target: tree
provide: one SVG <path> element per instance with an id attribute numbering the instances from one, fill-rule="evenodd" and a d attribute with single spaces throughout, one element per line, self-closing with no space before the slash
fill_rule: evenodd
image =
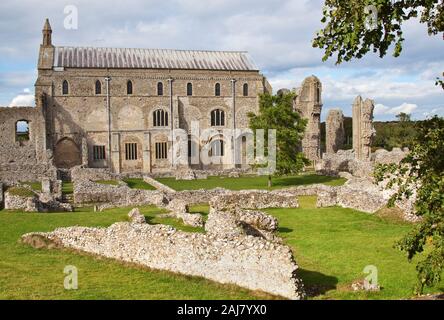
<path id="1" fill-rule="evenodd" d="M 343 61 L 349 61 L 353 58 L 361 58 L 370 51 L 378 53 L 381 58 L 385 56 L 390 46 L 394 44 L 393 56 L 397 57 L 402 53 L 403 35 L 402 24 L 406 21 L 419 16 L 421 23 L 426 23 L 429 35 L 435 35 L 439 32 L 444 31 L 444 5 L 442 0 L 404 0 L 400 1 L 382 0 L 326 0 L 323 12 L 322 23 L 326 24 L 322 30 L 318 31 L 312 45 L 326 50 L 323 59 L 325 61 L 336 53 L 337 57 L 336 63 L 339 64 Z"/>
<path id="2" fill-rule="evenodd" d="M 416 214 L 423 219 L 413 230 L 397 243 L 397 247 L 407 253 L 409 261 L 418 253 L 425 253 L 426 257 L 417 264 L 418 280 L 416 291 L 421 294 L 425 286 L 432 286 L 439 283 L 444 269 L 444 118 L 435 117 L 431 119 L 419 122 L 417 126 L 418 133 L 415 137 L 414 146 L 410 154 L 397 165 L 393 164 L 376 166 L 375 177 L 378 182 L 388 178 L 387 188 L 397 187 L 399 191 L 391 197 L 389 204 L 393 205 L 395 201 L 411 196 L 416 188 Z"/>
<path id="3" fill-rule="evenodd" d="M 398 121 L 402 123 L 409 122 L 411 121 L 411 115 L 403 112 L 402 112 L 398 114 L 397 113 L 396 117 L 398 120 Z"/>
<path id="4" fill-rule="evenodd" d="M 301 118 L 300 114 L 293 110 L 293 105 L 294 93 L 284 93 L 277 95 L 271 95 L 267 93 L 259 95 L 259 110 L 258 114 L 248 113 L 249 121 L 249 125 L 256 135 L 256 130 L 261 129 L 265 130 L 266 137 L 269 129 L 276 129 L 276 168 L 274 175 L 280 176 L 299 173 L 309 162 L 300 151 L 301 142 L 306 126 L 306 120 Z M 265 144 L 265 156 L 269 154 L 267 138 Z M 271 173 L 268 177 L 268 185 L 271 186 Z"/>

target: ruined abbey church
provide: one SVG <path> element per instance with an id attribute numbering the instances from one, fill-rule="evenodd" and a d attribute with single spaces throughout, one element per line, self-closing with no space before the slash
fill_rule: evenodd
<path id="1" fill-rule="evenodd" d="M 52 29 L 47 19 L 43 29 L 43 39 L 38 56 L 38 76 L 35 86 L 36 107 L 0 108 L 0 160 L 3 180 L 8 180 L 4 175 L 12 175 L 19 169 L 30 175 L 44 176 L 53 163 L 58 168 L 69 168 L 79 165 L 95 168 L 109 168 L 116 173 L 135 172 L 150 173 L 167 172 L 172 170 L 169 135 L 172 129 L 181 128 L 190 134 L 192 121 L 197 121 L 200 129 L 213 128 L 220 131 L 224 129 L 248 128 L 247 113 L 258 111 L 258 94 L 271 91 L 270 85 L 246 52 L 103 48 L 54 46 L 52 40 Z M 211 143 L 213 155 L 223 157 L 232 156 L 234 144 L 215 137 Z M 228 169 L 226 164 L 206 165 L 193 163 L 191 169 Z M 200 149 L 200 141 L 195 141 L 189 137 L 188 149 Z M 29 129 L 25 136 L 18 131 L 18 122 L 24 122 Z"/>

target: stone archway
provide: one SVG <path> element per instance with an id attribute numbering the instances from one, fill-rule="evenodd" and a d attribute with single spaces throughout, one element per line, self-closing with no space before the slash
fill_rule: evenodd
<path id="1" fill-rule="evenodd" d="M 69 138 L 63 138 L 58 141 L 55 147 L 54 152 L 54 159 L 56 167 L 61 168 L 71 168 L 77 165 L 81 165 L 82 163 L 81 153 L 79 148 L 73 140 Z"/>

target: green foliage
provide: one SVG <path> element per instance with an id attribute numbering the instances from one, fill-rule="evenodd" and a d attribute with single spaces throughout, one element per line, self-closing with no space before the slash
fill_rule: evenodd
<path id="1" fill-rule="evenodd" d="M 383 148 L 387 150 L 392 150 L 395 146 L 400 148 L 405 147 L 412 148 L 413 142 L 417 134 L 417 131 L 415 127 L 416 123 L 410 120 L 410 115 L 403 113 L 401 113 L 395 117 L 397 117 L 399 121 L 381 122 L 374 122 L 374 126 L 376 131 L 376 135 L 373 142 L 372 147 L 377 148 Z"/>
<path id="2" fill-rule="evenodd" d="M 378 53 L 380 57 L 385 56 L 390 46 L 394 45 L 393 55 L 397 57 L 402 53 L 403 35 L 402 24 L 406 21 L 419 16 L 421 23 L 426 23 L 429 35 L 435 35 L 439 32 L 444 31 L 444 8 L 442 0 L 405 0 L 401 1 L 381 0 L 325 0 L 323 15 L 321 22 L 325 24 L 324 28 L 318 32 L 313 42 L 313 46 L 325 49 L 324 61 L 337 53 L 336 63 L 339 64 L 344 61 L 349 61 L 354 58 L 361 58 L 370 51 Z M 370 21 L 370 14 L 365 8 L 370 5 L 374 5 L 377 10 L 377 17 L 376 21 Z M 374 22 L 373 27 L 369 27 L 369 22 Z"/>
<path id="3" fill-rule="evenodd" d="M 431 119 L 419 122 L 417 126 L 418 134 L 415 139 L 411 153 L 398 165 L 380 165 L 375 170 L 375 177 L 377 181 L 381 181 L 385 178 L 389 178 L 388 189 L 395 185 L 400 189 L 390 200 L 390 204 L 405 197 L 410 197 L 415 189 L 417 190 L 416 207 L 417 215 L 422 216 L 422 221 L 398 243 L 398 247 L 407 253 L 410 260 L 417 254 L 423 252 L 427 254 L 426 258 L 417 264 L 418 278 L 417 292 L 421 293 L 425 286 L 431 286 L 439 282 L 444 268 L 444 118 L 435 117 Z"/>
<path id="4" fill-rule="evenodd" d="M 403 35 L 402 24 L 410 19 L 420 17 L 420 23 L 427 23 L 428 35 L 435 35 L 439 32 L 444 31 L 444 5 L 442 0 L 405 0 L 401 1 L 381 0 L 326 0 L 321 21 L 325 25 L 323 29 L 318 31 L 313 41 L 313 47 L 324 49 L 323 62 L 336 54 L 336 65 L 354 58 L 360 59 L 369 52 L 379 53 L 380 58 L 385 56 L 389 48 L 394 44 L 393 56 L 397 57 L 401 54 L 404 40 Z M 370 5 L 376 6 L 377 17 L 372 16 L 366 8 Z M 444 83 L 442 79 L 437 78 L 436 85 L 440 85 L 444 90 Z"/>
<path id="5" fill-rule="evenodd" d="M 284 175 L 296 174 L 302 170 L 304 166 L 310 164 L 300 151 L 301 142 L 306 126 L 306 120 L 301 118 L 300 114 L 293 110 L 293 105 L 294 93 L 286 93 L 279 95 L 272 95 L 267 93 L 259 95 L 259 112 L 257 115 L 253 113 L 248 113 L 250 127 L 254 132 L 259 129 L 264 129 L 267 138 L 269 129 L 276 129 L 276 170 L 274 174 L 279 176 Z M 268 156 L 268 139 L 265 139 L 265 155 Z"/>

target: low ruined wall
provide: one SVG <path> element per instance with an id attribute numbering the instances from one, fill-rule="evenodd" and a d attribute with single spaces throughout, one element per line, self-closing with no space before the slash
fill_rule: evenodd
<path id="1" fill-rule="evenodd" d="M 148 176 L 144 176 L 143 178 L 144 182 L 145 182 L 156 188 L 158 190 L 168 193 L 172 193 L 176 192 L 175 190 L 167 186 L 152 178 Z"/>
<path id="2" fill-rule="evenodd" d="M 52 180 L 57 180 L 57 170 L 54 166 L 50 165 L 42 164 L 25 164 L 9 163 L 7 164 L 0 164 L 0 180 L 8 185 L 12 185 L 18 182 L 29 182 L 40 181 L 45 178 L 49 178 Z"/>
<path id="3" fill-rule="evenodd" d="M 288 246 L 251 236 L 240 236 L 233 238 L 218 238 L 212 235 L 179 231 L 169 226 L 119 222 L 107 228 L 94 228 L 78 227 L 60 228 L 48 233 L 35 233 L 27 234 L 22 237 L 23 241 L 36 247 L 45 246 L 65 247 L 126 262 L 134 263 L 154 269 L 165 270 L 182 274 L 202 277 L 222 283 L 234 284 L 253 290 L 258 290 L 291 299 L 302 299 L 304 295 L 302 282 L 296 275 L 297 266 L 292 254 L 291 250 Z"/>
<path id="4" fill-rule="evenodd" d="M 284 191 L 276 192 L 272 192 L 261 190 L 242 190 L 216 196 L 211 199 L 210 206 L 218 210 L 225 210 L 235 208 L 255 209 L 276 208 L 295 208 L 299 207 L 297 198 L 292 194 Z"/>
<path id="5" fill-rule="evenodd" d="M 161 206 L 167 202 L 163 193 L 159 191 L 146 190 L 130 189 L 124 182 L 117 186 L 97 183 L 89 180 L 77 180 L 74 184 L 74 201 L 76 204 L 95 203 L 105 203 L 109 204 L 109 207 L 118 206 L 143 205 L 149 205 L 151 204 Z"/>
<path id="6" fill-rule="evenodd" d="M 98 168 L 84 168 L 80 166 L 77 166 L 71 169 L 71 177 L 73 181 L 90 180 L 113 180 L 117 178 L 117 175 L 111 173 L 108 169 Z"/>
<path id="7" fill-rule="evenodd" d="M 208 189 L 188 190 L 175 192 L 172 197 L 175 199 L 179 199 L 185 202 L 189 205 L 192 205 L 205 203 L 209 203 L 212 198 L 216 196 L 231 193 L 232 191 L 222 188 L 215 188 L 213 189 Z"/>
<path id="8" fill-rule="evenodd" d="M 29 212 L 38 212 L 37 199 L 37 195 L 32 197 L 27 197 L 14 195 L 6 191 L 5 194 L 4 207 L 8 210 L 17 210 Z"/>

